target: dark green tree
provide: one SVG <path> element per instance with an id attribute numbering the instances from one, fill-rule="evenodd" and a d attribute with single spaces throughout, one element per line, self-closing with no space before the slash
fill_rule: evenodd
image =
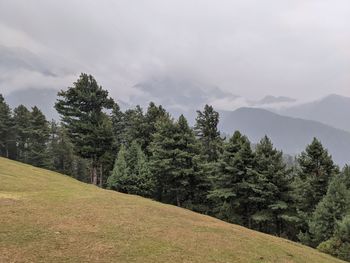
<path id="1" fill-rule="evenodd" d="M 215 179 L 215 190 L 211 193 L 210 197 L 216 199 L 217 206 L 216 211 L 217 216 L 227 221 L 251 227 L 251 217 L 254 210 L 255 202 L 249 199 L 253 193 L 252 190 L 252 183 L 254 183 L 252 169 L 254 169 L 254 165 L 255 159 L 248 139 L 244 136 L 242 136 L 240 132 L 236 131 L 229 141 L 225 144 L 223 153 L 219 158 L 217 175 Z"/>
<path id="2" fill-rule="evenodd" d="M 319 245 L 318 248 L 322 252 L 330 254 L 346 261 L 350 261 L 350 213 L 348 213 L 342 220 L 337 222 L 335 226 L 335 233 L 333 237 Z"/>
<path id="3" fill-rule="evenodd" d="M 104 110 L 112 108 L 114 104 L 113 100 L 108 97 L 108 91 L 104 90 L 97 83 L 93 76 L 85 74 L 81 74 L 78 80 L 74 83 L 73 87 L 68 88 L 68 90 L 59 92 L 58 95 L 59 97 L 55 105 L 55 107 L 60 115 L 64 126 L 77 154 L 83 158 L 88 158 L 91 162 L 91 183 L 97 185 L 98 181 L 98 170 L 101 166 L 100 159 L 113 145 L 113 140 L 112 131 L 106 130 L 112 128 L 110 121 L 104 112 Z"/>
<path id="4" fill-rule="evenodd" d="M 177 122 L 175 122 L 167 116 L 159 120 L 157 124 L 157 129 L 150 147 L 151 153 L 151 170 L 157 180 L 157 199 L 162 201 L 180 206 L 191 208 L 195 210 L 203 212 L 207 193 L 207 182 L 199 166 L 200 149 L 199 145 L 192 130 L 188 125 L 187 121 L 182 114 Z"/>
<path id="5" fill-rule="evenodd" d="M 10 152 L 14 145 L 14 125 L 13 120 L 11 114 L 11 110 L 7 103 L 6 103 L 4 98 L 0 93 L 0 156 L 3 156 L 8 158 L 12 156 Z"/>
<path id="6" fill-rule="evenodd" d="M 17 148 L 16 160 L 23 162 L 28 163 L 29 154 L 29 150 L 30 128 L 30 124 L 31 114 L 29 110 L 23 105 L 19 105 L 18 107 L 14 109 L 14 131 Z"/>
<path id="7" fill-rule="evenodd" d="M 135 140 L 127 150 L 124 145 L 122 145 L 117 157 L 113 171 L 107 182 L 109 188 L 122 192 L 130 194 L 134 194 L 143 196 L 147 197 L 151 197 L 153 193 L 154 189 L 154 180 L 150 172 L 149 166 L 146 157 L 141 148 Z"/>
<path id="8" fill-rule="evenodd" d="M 202 145 L 202 151 L 208 162 L 213 162 L 218 160 L 222 145 L 222 140 L 220 137 L 220 133 L 218 129 L 219 117 L 219 113 L 214 110 L 212 106 L 206 105 L 205 106 L 203 111 L 197 111 L 198 115 L 196 119 L 195 130 L 196 135 L 199 139 Z"/>
<path id="9" fill-rule="evenodd" d="M 145 152 L 147 156 L 150 156 L 149 146 L 151 143 L 153 134 L 156 132 L 156 124 L 159 119 L 164 118 L 167 114 L 167 113 L 164 108 L 160 105 L 158 106 L 151 102 L 148 107 L 146 112 L 144 116 L 144 120 L 143 139 L 143 143 L 142 148 Z"/>
<path id="10" fill-rule="evenodd" d="M 113 149 L 115 152 L 119 152 L 120 148 L 123 143 L 125 143 L 124 138 L 125 125 L 124 118 L 124 114 L 117 103 L 115 103 L 113 107 L 112 113 L 111 116 L 113 131 L 114 141 L 114 145 Z"/>
<path id="11" fill-rule="evenodd" d="M 29 125 L 29 129 L 28 152 L 28 162 L 34 166 L 43 167 L 48 167 L 49 163 L 47 152 L 47 144 L 49 137 L 49 126 L 45 116 L 35 105 L 30 114 Z"/>
<path id="12" fill-rule="evenodd" d="M 317 206 L 312 216 L 310 221 L 308 221 L 309 231 L 310 233 L 308 237 L 309 241 L 309 245 L 316 247 L 321 243 L 331 238 L 334 234 L 337 221 L 339 221 L 348 213 L 350 213 L 350 169 L 347 165 L 341 174 L 335 177 L 331 182 L 328 189 L 327 193 Z"/>
<path id="13" fill-rule="evenodd" d="M 320 141 L 314 138 L 311 144 L 307 146 L 305 151 L 297 158 L 298 170 L 295 177 L 294 183 L 294 194 L 299 217 L 300 221 L 298 226 L 299 232 L 300 230 L 299 239 L 306 244 L 310 242 L 309 237 L 307 220 L 309 220 L 317 205 L 325 195 L 327 191 L 329 183 L 332 179 L 339 171 L 337 166 L 333 162 L 332 158 L 324 148 Z"/>
<path id="14" fill-rule="evenodd" d="M 127 146 L 131 145 L 132 142 L 135 141 L 143 148 L 144 142 L 145 120 L 143 111 L 141 107 L 137 105 L 134 109 L 130 109 L 124 112 L 124 131 L 123 135 L 124 141 Z"/>
<path id="15" fill-rule="evenodd" d="M 50 134 L 47 149 L 48 156 L 50 160 L 49 164 L 49 168 L 55 171 L 72 176 L 74 173 L 74 164 L 75 158 L 73 148 L 73 146 L 69 140 L 68 136 L 67 136 L 64 128 L 60 126 L 53 120 L 50 124 Z"/>
<path id="16" fill-rule="evenodd" d="M 312 213 L 316 206 L 327 192 L 329 181 L 338 173 L 338 169 L 333 162 L 332 158 L 326 149 L 324 149 L 320 141 L 314 138 L 312 143 L 308 145 L 305 151 L 301 153 L 297 160 L 299 169 L 297 176 L 297 184 L 296 189 L 299 202 L 298 209 L 304 212 Z"/>
<path id="17" fill-rule="evenodd" d="M 280 235 L 284 234 L 288 225 L 296 220 L 293 211 L 293 203 L 290 170 L 288 169 L 283 161 L 283 153 L 275 149 L 270 139 L 266 135 L 256 147 L 255 155 L 256 159 L 255 169 L 256 173 L 254 188 L 254 192 L 255 192 L 251 198 L 256 202 L 257 208 L 257 212 L 252 217 L 253 221 L 257 224 L 257 229 L 269 233 Z"/>
<path id="18" fill-rule="evenodd" d="M 129 188 L 128 188 L 130 183 L 128 177 L 129 173 L 126 160 L 126 147 L 123 145 L 121 145 L 120 149 L 117 156 L 112 173 L 108 178 L 107 183 L 109 189 L 116 190 L 121 192 L 128 193 Z"/>

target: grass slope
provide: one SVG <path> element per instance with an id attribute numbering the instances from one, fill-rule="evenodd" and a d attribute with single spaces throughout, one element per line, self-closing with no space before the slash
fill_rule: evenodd
<path id="1" fill-rule="evenodd" d="M 341 262 L 341 261 L 298 244 L 285 240 L 253 231 L 183 209 L 138 197 L 100 189 L 96 187 L 82 183 L 63 175 L 16 162 L 0 158 L 0 262 L 151 262 L 291 262 Z"/>

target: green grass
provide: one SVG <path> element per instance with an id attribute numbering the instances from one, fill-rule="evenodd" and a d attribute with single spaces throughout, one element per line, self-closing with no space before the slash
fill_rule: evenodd
<path id="1" fill-rule="evenodd" d="M 282 239 L 253 231 L 183 209 L 135 196 L 100 189 L 91 185 L 85 184 L 63 175 L 16 162 L 0 158 L 0 262 L 143 262 L 147 263 L 162 262 L 299 262 L 317 263 L 328 262 L 343 262 L 307 247 Z"/>

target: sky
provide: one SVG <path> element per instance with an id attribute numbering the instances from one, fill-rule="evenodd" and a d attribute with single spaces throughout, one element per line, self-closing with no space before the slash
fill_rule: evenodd
<path id="1" fill-rule="evenodd" d="M 350 96 L 350 0 L 344 0 L 140 0 L 136 1 L 126 0 L 0 0 L 0 93 L 8 94 L 12 91 L 30 88 L 47 88 L 62 89 L 72 85 L 81 72 L 92 74 L 103 87 L 109 90 L 112 96 L 125 101 L 142 96 L 151 97 L 173 95 L 189 92 L 193 97 L 197 94 L 196 90 L 209 89 L 205 96 L 211 96 L 217 105 L 227 105 L 237 95 L 253 100 L 269 95 L 287 96 L 299 99 L 316 99 L 331 93 Z M 188 85 L 163 85 L 154 89 L 147 89 L 152 82 L 165 83 L 164 79 L 179 83 L 192 83 Z M 218 89 L 222 95 L 216 97 Z"/>

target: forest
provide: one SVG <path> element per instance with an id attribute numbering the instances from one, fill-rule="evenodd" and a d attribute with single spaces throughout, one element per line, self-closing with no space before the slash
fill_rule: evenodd
<path id="1" fill-rule="evenodd" d="M 194 127 L 190 125 L 184 116 L 174 119 L 163 106 L 151 102 L 145 111 L 140 106 L 122 111 L 120 107 L 98 83 L 93 76 L 83 73 L 72 86 L 59 92 L 55 107 L 60 116 L 60 121 L 47 119 L 38 107 L 28 108 L 20 104 L 12 110 L 0 94 L 0 156 L 59 172 L 99 187 L 149 198 L 188 209 L 262 232 L 296 241 L 315 248 L 344 260 L 350 261 L 350 166 L 339 167 L 316 137 L 306 146 L 305 150 L 290 160 L 281 150 L 275 148 L 270 138 L 266 135 L 256 144 L 251 143 L 247 137 L 238 131 L 232 131 L 231 135 L 224 136 L 218 129 L 220 117 L 213 107 L 208 105 L 198 111 Z"/>

